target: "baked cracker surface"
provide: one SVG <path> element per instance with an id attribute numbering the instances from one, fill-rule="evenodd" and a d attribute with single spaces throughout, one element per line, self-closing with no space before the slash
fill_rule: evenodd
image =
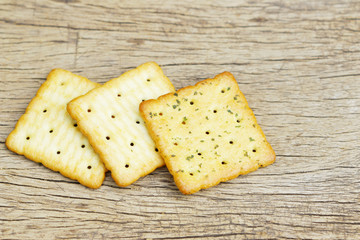
<path id="1" fill-rule="evenodd" d="M 46 81 L 40 87 L 36 95 L 31 101 L 26 109 L 25 113 L 21 116 L 16 125 L 14 130 L 10 133 L 6 140 L 6 145 L 9 149 L 34 161 L 39 162 L 53 171 L 58 171 L 65 176 L 78 181 L 85 186 L 92 188 L 96 188 L 100 187 L 104 179 L 106 170 L 98 155 L 94 151 L 87 139 L 79 130 L 76 123 L 69 115 L 66 110 L 67 103 L 74 98 L 79 96 L 100 85 L 91 81 L 84 77 L 79 76 L 62 69 L 54 69 L 49 74 Z"/>
<path id="2" fill-rule="evenodd" d="M 110 170 L 114 180 L 119 186 L 123 187 L 127 186 L 165 164 L 152 140 L 139 113 L 139 104 L 143 101 L 154 98 L 167 93 L 175 91 L 174 87 L 156 63 L 152 62 L 148 62 L 138 67 L 123 74 L 119 77 L 106 82 L 105 84 L 74 100 L 68 104 L 68 111 L 73 118 L 77 121 L 81 130 L 88 138 L 91 144 L 99 155 L 101 159 L 105 164 L 106 168 Z"/>
<path id="3" fill-rule="evenodd" d="M 181 192 L 185 194 L 191 194 L 218 184 L 225 181 L 235 178 L 241 174 L 246 174 L 271 164 L 275 161 L 275 153 L 267 140 L 246 100 L 239 88 L 236 81 L 231 73 L 225 72 L 212 79 L 208 79 L 200 82 L 195 85 L 183 88 L 174 93 L 164 95 L 155 100 L 149 100 L 140 104 L 140 111 L 151 136 L 165 161 L 167 167 L 174 178 L 176 184 Z"/>

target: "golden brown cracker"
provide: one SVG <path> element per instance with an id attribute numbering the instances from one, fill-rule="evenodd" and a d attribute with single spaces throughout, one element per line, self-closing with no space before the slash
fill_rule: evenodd
<path id="1" fill-rule="evenodd" d="M 149 131 L 180 191 L 185 194 L 191 194 L 203 189 L 208 188 L 217 184 L 234 178 L 241 174 L 246 174 L 259 168 L 267 166 L 275 161 L 275 154 L 258 124 L 252 111 L 249 107 L 244 95 L 240 91 L 236 81 L 231 73 L 225 72 L 212 79 L 208 79 L 200 82 L 195 85 L 183 88 L 174 93 L 164 95 L 155 100 L 149 100 L 140 104 L 140 111 Z"/>

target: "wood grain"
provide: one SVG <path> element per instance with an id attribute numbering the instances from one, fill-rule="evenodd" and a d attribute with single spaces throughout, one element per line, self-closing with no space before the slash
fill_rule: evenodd
<path id="1" fill-rule="evenodd" d="M 36 0 L 22 1 L 2 0 L 0 4 L 0 86 L 0 239 L 7 239 L 154 239 L 360 239 L 360 16 L 360 1 L 353 0 L 288 1 L 284 0 L 198 1 L 132 1 Z M 6 149 L 3 143 L 50 70 L 58 66 L 102 83 L 142 63 L 151 60 L 158 62 L 177 89 L 225 71 L 233 73 L 277 155 L 277 160 L 274 165 L 190 196 L 184 196 L 179 192 L 166 168 L 158 170 L 127 188 L 118 188 L 108 174 L 103 186 L 97 190 L 88 189 Z"/>

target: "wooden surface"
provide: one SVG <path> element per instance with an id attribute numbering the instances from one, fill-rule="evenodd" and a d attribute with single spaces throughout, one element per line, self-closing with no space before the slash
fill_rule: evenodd
<path id="1" fill-rule="evenodd" d="M 121 237 L 135 239 L 360 239 L 360 2 L 355 0 L 284 1 L 280 0 L 210 1 L 140 1 L 31 0 L 26 1 L 0 0 L 0 142 L 0 239 L 117 239 Z M 60 67 L 102 83 L 140 64 L 150 60 L 158 62 L 177 89 L 225 71 L 233 73 L 277 155 L 275 164 L 187 197 L 179 192 L 166 168 L 161 168 L 127 188 L 118 188 L 109 175 L 100 189 L 92 190 L 7 150 L 4 141 L 51 69 Z"/>

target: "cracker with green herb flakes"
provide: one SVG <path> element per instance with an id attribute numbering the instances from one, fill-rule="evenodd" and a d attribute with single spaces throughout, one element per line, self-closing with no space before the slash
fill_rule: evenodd
<path id="1" fill-rule="evenodd" d="M 175 91 L 174 87 L 158 65 L 153 62 L 149 62 L 125 73 L 118 77 L 107 82 L 102 86 L 74 100 L 68 104 L 68 111 L 73 118 L 77 121 L 80 129 L 88 138 L 91 144 L 102 160 L 110 171 L 114 180 L 119 186 L 124 187 L 129 185 L 138 179 L 150 173 L 159 167 L 163 166 L 164 162 L 157 150 L 153 141 L 149 135 L 139 113 L 139 105 L 142 101 L 160 96 L 167 93 Z"/>
<path id="2" fill-rule="evenodd" d="M 6 140 L 6 145 L 9 149 L 34 161 L 39 162 L 53 171 L 58 171 L 65 176 L 78 181 L 85 186 L 92 188 L 96 188 L 100 187 L 105 177 L 105 173 L 106 169 L 84 135 L 79 131 L 76 123 L 69 115 L 66 110 L 67 103 L 74 98 L 86 93 L 90 90 L 100 85 L 91 81 L 84 77 L 79 76 L 62 69 L 54 69 L 49 74 L 46 81 L 42 84 L 37 93 L 26 109 L 25 114 L 21 116 L 16 125 L 14 130 L 10 133 Z"/>
<path id="3" fill-rule="evenodd" d="M 155 100 L 149 100 L 141 103 L 140 110 L 149 132 L 165 161 L 167 167 L 174 178 L 176 184 L 182 193 L 191 194 L 218 184 L 225 181 L 235 178 L 241 174 L 246 174 L 273 163 L 275 159 L 275 154 L 258 124 L 252 111 L 249 107 L 244 95 L 240 91 L 236 81 L 231 73 L 225 72 L 212 79 L 208 79 L 200 82 L 195 85 L 183 88 L 174 93 L 164 95 Z"/>

